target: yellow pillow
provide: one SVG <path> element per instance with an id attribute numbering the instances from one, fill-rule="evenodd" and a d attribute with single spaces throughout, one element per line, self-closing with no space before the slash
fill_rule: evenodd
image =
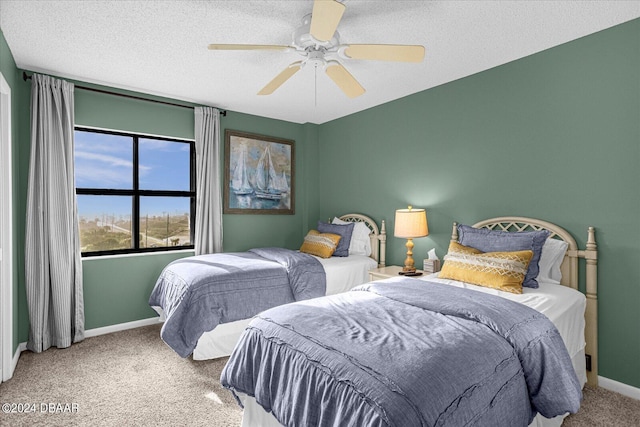
<path id="1" fill-rule="evenodd" d="M 306 236 L 300 250 L 302 252 L 318 256 L 322 258 L 328 258 L 332 256 L 336 249 L 341 236 L 336 234 L 328 233 L 321 233 L 316 230 L 310 230 Z"/>
<path id="2" fill-rule="evenodd" d="M 456 242 L 451 242 L 447 254 L 444 258 L 444 265 L 438 277 L 442 278 L 451 279 L 500 290 L 518 294 L 522 294 L 522 284 L 533 254 L 531 250 L 507 252 L 488 252 L 484 253 L 476 249 L 462 245 Z"/>

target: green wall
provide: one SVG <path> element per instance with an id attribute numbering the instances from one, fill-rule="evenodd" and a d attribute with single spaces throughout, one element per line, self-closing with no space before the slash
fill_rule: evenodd
<path id="1" fill-rule="evenodd" d="M 636 241 L 639 235 L 640 199 L 637 192 L 640 178 L 640 20 L 635 20 L 517 61 L 319 126 L 321 176 L 320 184 L 321 216 L 356 210 L 388 221 L 388 264 L 401 264 L 405 256 L 404 240 L 392 237 L 394 210 L 410 204 L 427 209 L 430 236 L 414 240 L 416 264 L 421 264 L 429 248 L 435 247 L 440 258 L 445 254 L 453 221 L 469 224 L 488 217 L 513 215 L 535 217 L 553 222 L 569 230 L 584 248 L 588 226 L 595 226 L 599 252 L 599 337 L 600 375 L 640 388 L 640 247 Z"/>

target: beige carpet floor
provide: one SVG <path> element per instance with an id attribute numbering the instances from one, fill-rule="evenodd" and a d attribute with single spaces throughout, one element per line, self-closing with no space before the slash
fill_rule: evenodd
<path id="1" fill-rule="evenodd" d="M 219 385 L 219 376 L 226 359 L 207 361 L 196 361 L 180 358 L 160 340 L 158 325 L 89 338 L 67 349 L 51 349 L 39 355 L 26 351 L 21 355 L 13 378 L 0 386 L 0 403 L 16 403 L 13 409 L 36 408 L 34 413 L 0 413 L 0 426 L 176 426 L 180 425 L 225 427 L 240 425 L 241 412 L 230 393 Z M 603 426 L 623 427 L 640 425 L 640 402 L 603 389 L 585 389 L 583 405 L 579 413 L 566 419 L 564 426 L 574 427 Z"/>

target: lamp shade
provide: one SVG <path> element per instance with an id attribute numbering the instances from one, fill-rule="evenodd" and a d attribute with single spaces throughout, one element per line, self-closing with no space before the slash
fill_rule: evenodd
<path id="1" fill-rule="evenodd" d="M 395 237 L 412 239 L 413 238 L 424 237 L 429 234 L 426 213 L 425 209 L 415 209 L 411 207 L 407 209 L 402 209 L 396 210 L 395 217 L 395 224 L 394 233 Z"/>

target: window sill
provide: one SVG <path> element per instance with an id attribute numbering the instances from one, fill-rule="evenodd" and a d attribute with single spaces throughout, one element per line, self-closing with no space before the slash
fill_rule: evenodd
<path id="1" fill-rule="evenodd" d="M 163 255 L 178 254 L 184 254 L 191 253 L 193 256 L 195 253 L 194 249 L 181 249 L 179 250 L 161 251 L 155 252 L 151 252 L 129 253 L 125 254 L 103 255 L 90 256 L 82 257 L 82 261 L 90 261 L 110 259 L 127 258 L 145 256 L 143 257 Z"/>

